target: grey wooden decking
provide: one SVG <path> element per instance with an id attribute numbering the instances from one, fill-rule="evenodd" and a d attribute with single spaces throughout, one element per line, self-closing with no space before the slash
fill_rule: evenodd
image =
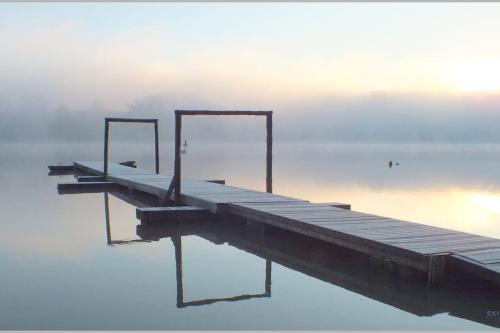
<path id="1" fill-rule="evenodd" d="M 327 204 L 318 204 L 295 198 L 191 179 L 182 179 L 182 200 L 185 204 L 208 209 L 214 213 L 228 213 L 289 230 L 369 254 L 386 258 L 399 264 L 412 267 L 427 273 L 429 284 L 437 283 L 445 273 L 445 264 L 449 261 L 458 267 L 496 283 L 500 284 L 500 240 L 416 223 L 333 207 Z M 173 176 L 153 174 L 147 171 L 110 163 L 106 180 L 115 182 L 123 186 L 143 191 L 164 198 Z M 103 162 L 75 162 L 74 168 L 98 175 L 103 175 Z"/>
<path id="2" fill-rule="evenodd" d="M 498 246 L 489 248 L 463 251 L 459 249 L 450 256 L 452 264 L 455 265 L 463 270 L 492 281 L 500 285 L 500 249 Z"/>
<path id="3" fill-rule="evenodd" d="M 287 202 L 294 201 L 305 202 L 305 200 L 298 199 L 262 192 L 244 189 L 236 187 L 218 184 L 201 180 L 197 180 L 182 178 L 182 201 L 186 204 L 209 209 L 213 212 L 219 212 L 221 206 L 228 203 L 249 202 Z M 144 191 L 161 197 L 165 197 L 173 175 L 158 175 L 142 169 L 128 167 L 114 163 L 110 163 L 108 167 L 109 174 L 106 178 L 121 185 Z M 103 162 L 75 162 L 75 168 L 99 175 L 103 174 Z"/>

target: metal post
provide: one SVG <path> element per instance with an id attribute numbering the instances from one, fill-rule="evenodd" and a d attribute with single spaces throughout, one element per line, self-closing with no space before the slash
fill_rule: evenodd
<path id="1" fill-rule="evenodd" d="M 156 170 L 156 174 L 158 174 L 160 173 L 159 166 L 159 145 L 158 126 L 158 121 L 157 119 L 154 123 L 155 139 L 155 160 Z"/>
<path id="2" fill-rule="evenodd" d="M 109 128 L 109 121 L 106 117 L 105 122 L 105 129 L 104 148 L 104 175 L 105 177 L 108 173 L 108 148 Z"/>
<path id="3" fill-rule="evenodd" d="M 173 236 L 172 241 L 174 246 L 175 256 L 176 269 L 177 301 L 177 307 L 182 307 L 184 303 L 183 291 L 182 262 L 182 245 L 180 236 Z"/>
<path id="4" fill-rule="evenodd" d="M 271 294 L 271 277 L 272 261 L 268 259 L 266 259 L 266 267 L 265 286 L 265 292 L 269 297 Z"/>
<path id="5" fill-rule="evenodd" d="M 105 128 L 104 151 L 104 176 L 108 175 L 108 165 L 109 135 L 109 128 L 111 122 L 136 123 L 154 123 L 155 139 L 155 164 L 156 174 L 159 174 L 159 146 L 158 123 L 158 119 L 148 119 L 126 118 L 121 118 L 105 117 Z"/>
<path id="6" fill-rule="evenodd" d="M 111 245 L 112 244 L 110 220 L 109 207 L 108 193 L 104 191 L 105 214 L 106 227 L 107 243 L 109 245 Z"/>
<path id="7" fill-rule="evenodd" d="M 175 117 L 175 154 L 174 175 L 175 187 L 174 198 L 177 203 L 181 203 L 181 155 L 180 151 L 181 147 L 181 125 L 182 115 L 176 112 Z"/>
<path id="8" fill-rule="evenodd" d="M 270 113 L 266 115 L 267 140 L 266 159 L 266 192 L 271 193 L 272 193 L 272 145 L 273 141 L 272 126 L 272 113 Z"/>

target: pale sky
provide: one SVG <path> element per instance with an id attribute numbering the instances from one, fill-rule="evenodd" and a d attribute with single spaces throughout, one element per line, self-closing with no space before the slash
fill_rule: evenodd
<path id="1" fill-rule="evenodd" d="M 180 94 L 221 101 L 233 105 L 254 103 L 271 104 L 275 101 L 314 96 L 366 94 L 375 91 L 439 95 L 500 93 L 500 3 L 465 4 L 461 3 L 282 3 L 105 3 L 26 3 L 15 4 L 1 3 L 0 11 L 0 105 L 20 105 L 27 101 L 35 101 L 49 107 L 63 105 L 73 108 L 90 108 L 95 106 L 120 110 L 144 96 L 159 94 Z"/>

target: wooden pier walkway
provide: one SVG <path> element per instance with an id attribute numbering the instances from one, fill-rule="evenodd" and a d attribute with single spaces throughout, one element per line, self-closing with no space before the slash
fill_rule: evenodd
<path id="1" fill-rule="evenodd" d="M 329 204 L 312 203 L 308 201 L 274 194 L 244 189 L 200 180 L 182 179 L 182 189 L 181 200 L 184 204 L 206 209 L 213 213 L 223 213 L 230 214 L 267 224 L 375 256 L 381 257 L 400 265 L 413 268 L 426 273 L 428 285 L 438 284 L 444 279 L 448 271 L 458 269 L 500 285 L 500 240 L 426 225 L 343 209 Z M 155 174 L 145 170 L 129 167 L 114 163 L 108 163 L 108 174 L 105 179 L 130 189 L 139 190 L 165 199 L 172 179 L 171 175 Z M 75 169 L 95 175 L 103 175 L 103 161 L 96 162 L 74 162 Z"/>

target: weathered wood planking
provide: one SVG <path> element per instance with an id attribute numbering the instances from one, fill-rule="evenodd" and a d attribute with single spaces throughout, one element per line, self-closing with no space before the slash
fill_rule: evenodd
<path id="1" fill-rule="evenodd" d="M 221 205 L 231 202 L 286 202 L 297 201 L 304 202 L 306 201 L 293 198 L 234 187 L 206 181 L 189 179 L 181 179 L 183 187 L 182 200 L 184 204 L 201 207 L 209 209 L 213 212 L 217 212 Z M 148 171 L 137 168 L 132 169 L 115 163 L 109 163 L 106 179 L 127 187 L 150 193 L 164 198 L 167 194 L 172 176 L 164 175 L 155 175 Z M 75 167 L 88 172 L 103 175 L 103 163 L 99 162 L 75 162 Z"/>
<path id="2" fill-rule="evenodd" d="M 458 266 L 465 266 L 472 273 L 500 284 L 500 262 L 496 262 L 500 256 L 500 240 L 446 229 L 339 208 L 327 203 L 312 203 L 308 201 L 274 194 L 244 189 L 200 180 L 182 179 L 182 203 L 206 209 L 214 213 L 227 213 L 268 224 L 322 240 L 368 254 L 389 259 L 399 264 L 427 272 L 429 284 L 440 281 L 443 277 L 445 264 L 449 256 L 453 254 L 453 262 L 459 262 Z M 145 170 L 109 163 L 107 179 L 126 187 L 139 190 L 165 198 L 172 177 L 167 175 L 157 175 Z M 103 162 L 75 162 L 75 168 L 99 175 L 103 175 Z"/>
<path id="3" fill-rule="evenodd" d="M 202 220 L 208 216 L 208 210 L 201 208 L 189 206 L 181 206 L 177 207 L 154 207 L 136 208 L 136 217 L 145 223 L 149 223 L 159 221 L 179 222 L 186 221 L 198 221 Z"/>
<path id="4" fill-rule="evenodd" d="M 453 265 L 472 274 L 481 276 L 500 284 L 500 248 L 490 248 L 488 249 L 479 250 L 459 251 L 450 256 Z"/>
<path id="5" fill-rule="evenodd" d="M 113 189 L 117 187 L 116 183 L 108 181 L 102 182 L 68 182 L 58 183 L 57 189 L 59 193 L 77 193 L 83 190 L 87 192 L 100 192 Z"/>
<path id="6" fill-rule="evenodd" d="M 370 253 L 386 257 L 400 264 L 407 265 L 432 273 L 429 267 L 433 264 L 431 258 L 441 258 L 443 254 L 450 254 L 458 251 L 494 249 L 500 250 L 500 240 L 434 227 L 362 213 L 352 212 L 310 203 L 271 204 L 241 203 L 228 205 L 224 210 L 229 213 L 256 219 L 275 226 L 297 232 L 366 253 Z M 477 274 L 483 277 L 498 283 L 500 274 Z M 490 260 L 496 260 L 496 251 L 494 255 L 490 253 Z M 478 262 L 477 265 L 486 266 L 488 262 Z M 490 266 L 490 270 L 497 268 Z"/>
<path id="7" fill-rule="evenodd" d="M 64 175 L 69 175 L 74 173 L 74 166 L 72 165 L 50 165 L 48 166 L 49 170 L 49 176 Z"/>

